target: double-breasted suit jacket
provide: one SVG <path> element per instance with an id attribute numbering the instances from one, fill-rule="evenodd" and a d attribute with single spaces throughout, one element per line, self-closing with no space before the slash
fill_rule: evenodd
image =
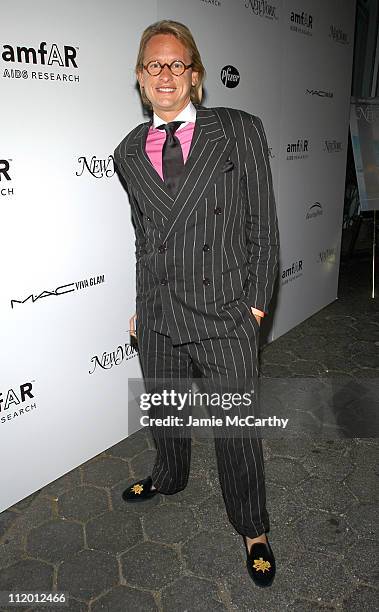
<path id="1" fill-rule="evenodd" d="M 278 227 L 267 143 L 261 119 L 242 111 L 224 107 L 210 108 L 196 105 L 197 113 L 191 148 L 184 169 L 177 195 L 172 197 L 144 151 L 151 121 L 139 125 L 128 134 L 117 147 L 114 154 L 116 166 L 128 191 L 136 237 L 136 280 L 137 324 L 170 336 L 173 345 L 228 335 L 236 329 L 244 319 L 251 306 L 267 311 L 272 294 L 278 263 Z"/>

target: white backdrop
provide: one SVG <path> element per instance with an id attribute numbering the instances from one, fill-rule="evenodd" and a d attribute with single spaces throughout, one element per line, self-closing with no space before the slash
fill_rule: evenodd
<path id="1" fill-rule="evenodd" d="M 281 235 L 281 279 L 271 338 L 279 336 L 336 297 L 343 198 L 355 5 L 355 0 L 301 1 L 261 0 L 170 0 L 110 1 L 38 0 L 31 5 L 27 0 L 2 6 L 0 28 L 0 94 L 3 106 L 0 148 L 0 222 L 2 230 L 2 277 L 0 299 L 1 366 L 0 371 L 0 511 L 127 436 L 129 410 L 137 412 L 132 398 L 128 407 L 128 379 L 140 376 L 138 357 L 129 344 L 129 317 L 134 313 L 134 236 L 127 199 L 114 173 L 112 151 L 125 134 L 144 118 L 133 71 L 140 35 L 147 25 L 163 17 L 185 22 L 193 32 L 207 69 L 205 105 L 239 107 L 263 118 L 270 149 Z M 239 77 L 236 88 L 227 87 L 220 73 L 229 66 Z M 293 151 L 304 142 L 308 141 L 307 152 Z"/>

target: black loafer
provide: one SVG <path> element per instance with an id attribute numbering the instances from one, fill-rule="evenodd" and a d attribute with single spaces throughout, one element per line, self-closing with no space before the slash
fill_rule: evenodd
<path id="1" fill-rule="evenodd" d="M 269 542 L 265 543 L 259 543 L 253 544 L 249 552 L 245 538 L 245 542 L 247 553 L 246 565 L 251 578 L 257 586 L 263 587 L 267 587 L 271 585 L 274 579 L 276 571 L 276 567 L 275 558 Z"/>
<path id="2" fill-rule="evenodd" d="M 158 493 L 158 489 L 151 490 L 152 482 L 152 477 L 150 476 L 145 479 L 136 482 L 131 485 L 122 493 L 122 497 L 124 501 L 129 502 L 140 502 L 144 501 L 153 497 Z"/>

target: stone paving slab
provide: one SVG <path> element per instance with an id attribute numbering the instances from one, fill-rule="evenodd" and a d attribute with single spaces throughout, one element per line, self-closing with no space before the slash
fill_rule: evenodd
<path id="1" fill-rule="evenodd" d="M 67 590 L 70 596 L 67 612 L 228 612 L 237 611 L 268 612 L 373 611 L 377 609 L 377 552 L 378 502 L 377 471 L 379 448 L 378 440 L 372 439 L 366 422 L 362 438 L 353 437 L 348 429 L 342 435 L 336 422 L 321 423 L 318 436 L 301 431 L 296 435 L 263 440 L 267 479 L 267 500 L 271 524 L 270 540 L 277 558 L 277 577 L 271 589 L 257 589 L 248 576 L 245 565 L 245 549 L 241 538 L 229 523 L 220 489 L 213 441 L 194 434 L 190 478 L 187 487 L 176 495 L 158 495 L 143 504 L 124 504 L 120 494 L 131 482 L 150 473 L 155 457 L 154 443 L 148 430 L 138 432 L 0 514 L 0 589 Z M 324 381 L 336 386 L 335 407 L 340 419 L 351 420 L 363 404 L 366 380 L 377 383 L 379 362 L 379 318 L 377 306 L 368 299 L 367 262 L 356 262 L 350 271 L 343 271 L 340 284 L 341 298 L 262 350 L 261 359 L 263 378 L 286 377 L 296 381 L 296 398 L 300 398 L 303 383 L 305 396 L 310 379 Z M 306 412 L 300 401 L 296 407 L 300 423 L 323 415 Z M 283 388 L 281 403 L 290 408 L 295 396 Z M 24 610 L 39 612 L 60 609 L 34 606 Z"/>
<path id="2" fill-rule="evenodd" d="M 125 580 L 129 585 L 143 589 L 149 588 L 149 590 L 154 591 L 160 590 L 183 574 L 183 565 L 176 549 L 171 546 L 146 541 L 141 544 L 129 550 L 121 556 L 121 569 Z"/>
<path id="3" fill-rule="evenodd" d="M 195 612 L 223 612 L 228 609 L 222 600 L 221 592 L 214 583 L 209 580 L 192 576 L 185 576 L 176 581 L 172 584 L 163 589 L 161 599 L 162 608 L 165 610 L 170 610 L 178 612 L 184 612 L 188 610 Z"/>
<path id="4" fill-rule="evenodd" d="M 78 552 L 84 548 L 84 532 L 82 524 L 60 519 L 55 519 L 30 530 L 27 536 L 26 547 L 26 551 L 29 556 L 43 560 L 47 562 L 54 563 L 58 562 L 63 559 L 70 558 L 72 554 Z"/>
<path id="5" fill-rule="evenodd" d="M 104 511 L 109 509 L 109 498 L 106 491 L 102 488 L 82 485 L 84 486 L 75 487 L 67 491 L 58 497 L 57 503 L 59 516 L 66 519 L 71 519 L 84 522 L 103 513 Z"/>
<path id="6" fill-rule="evenodd" d="M 2 538 L 11 525 L 17 518 L 18 514 L 9 510 L 0 513 L 0 538 Z"/>
<path id="7" fill-rule="evenodd" d="M 119 567 L 115 555 L 106 552 L 91 549 L 87 550 L 82 550 L 78 553 L 63 561 L 59 566 L 57 580 L 57 589 L 60 591 L 65 591 L 74 597 L 88 601 L 105 592 L 119 583 Z"/>
<path id="8" fill-rule="evenodd" d="M 106 552 L 111 552 L 117 555 L 143 541 L 144 538 L 141 524 L 141 520 L 138 516 L 131 513 L 116 511 L 109 511 L 89 521 L 86 526 L 87 542 L 89 548 L 93 550 L 98 550 Z"/>
<path id="9" fill-rule="evenodd" d="M 120 586 L 115 587 L 99 598 L 93 601 L 91 608 L 91 612 L 125 612 L 135 610 L 140 610 L 144 612 L 158 612 L 159 609 L 155 601 L 153 594 L 133 588 L 119 585 Z"/>

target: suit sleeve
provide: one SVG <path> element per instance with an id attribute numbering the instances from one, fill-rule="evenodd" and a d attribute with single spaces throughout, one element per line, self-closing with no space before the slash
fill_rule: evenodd
<path id="1" fill-rule="evenodd" d="M 276 208 L 266 136 L 262 122 L 257 116 L 251 116 L 252 121 L 247 133 L 247 152 L 244 171 L 245 177 L 246 221 L 245 229 L 248 258 L 249 280 L 247 291 L 247 297 L 249 305 L 264 312 L 268 310 L 278 269 L 279 238 Z"/>
<path id="2" fill-rule="evenodd" d="M 142 219 L 142 214 L 138 205 L 138 203 L 132 192 L 127 176 L 123 169 L 121 160 L 116 150 L 114 155 L 116 170 L 122 184 L 127 193 L 131 209 L 131 215 L 135 233 L 135 246 L 136 268 L 136 300 L 140 300 L 141 274 L 141 266 L 140 262 L 141 258 L 146 252 L 146 241 L 145 232 Z"/>

